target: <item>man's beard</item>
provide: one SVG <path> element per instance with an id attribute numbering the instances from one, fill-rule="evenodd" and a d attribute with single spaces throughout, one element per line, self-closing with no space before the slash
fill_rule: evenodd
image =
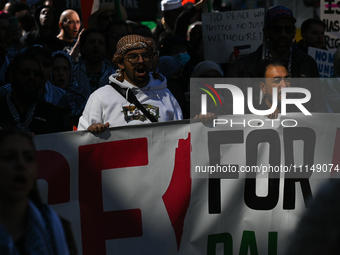
<path id="1" fill-rule="evenodd" d="M 38 99 L 39 95 L 39 91 L 38 89 L 33 91 L 26 91 L 25 89 L 21 88 L 13 88 L 13 93 L 15 93 L 16 98 L 21 102 L 27 104 L 31 104 L 35 103 Z"/>
<path id="2" fill-rule="evenodd" d="M 278 54 L 285 54 L 289 52 L 292 45 L 292 43 L 289 43 L 285 46 L 279 46 L 279 45 L 274 43 L 270 41 L 269 40 L 269 44 L 274 51 Z"/>

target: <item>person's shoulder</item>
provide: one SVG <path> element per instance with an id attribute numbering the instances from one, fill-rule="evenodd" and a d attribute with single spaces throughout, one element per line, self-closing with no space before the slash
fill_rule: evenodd
<path id="1" fill-rule="evenodd" d="M 293 48 L 293 58 L 295 54 L 295 57 L 298 62 L 299 61 L 304 60 L 302 61 L 308 60 L 306 61 L 311 61 L 315 62 L 314 58 L 308 54 L 298 49 L 298 47 L 294 45 Z"/>
<path id="2" fill-rule="evenodd" d="M 108 84 L 104 86 L 99 88 L 92 93 L 91 93 L 90 97 L 95 98 L 102 98 L 111 97 L 115 95 L 116 94 L 116 90 L 109 84 Z"/>

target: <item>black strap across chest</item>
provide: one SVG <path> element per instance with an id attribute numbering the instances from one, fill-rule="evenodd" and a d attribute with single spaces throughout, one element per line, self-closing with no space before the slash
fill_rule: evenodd
<path id="1" fill-rule="evenodd" d="M 152 122 L 158 122 L 158 120 L 148 111 L 145 108 L 139 101 L 131 90 L 129 90 L 122 88 L 118 85 L 112 82 L 110 82 L 110 85 L 120 94 L 125 98 L 126 98 L 126 94 L 127 92 L 128 96 L 127 98 L 128 102 L 136 106 L 138 109 L 142 111 L 147 118 Z"/>

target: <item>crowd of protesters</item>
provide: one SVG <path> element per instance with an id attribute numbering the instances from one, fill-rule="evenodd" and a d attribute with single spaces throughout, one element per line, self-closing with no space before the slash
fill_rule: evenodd
<path id="1" fill-rule="evenodd" d="M 283 6 L 276 6 L 266 13 L 263 31 L 266 39 L 264 47 L 262 45 L 254 52 L 242 57 L 234 56 L 228 65 L 205 60 L 201 16 L 202 9 L 210 0 L 199 0 L 194 4 L 189 3 L 183 6 L 181 0 L 162 0 L 160 4 L 163 16 L 152 31 L 146 26 L 130 20 L 123 6 L 118 7 L 113 3 L 102 3 L 97 11 L 88 18 L 89 29 L 82 29 L 82 17 L 74 10 L 66 9 L 59 13 L 54 9 L 53 1 L 42 1 L 30 6 L 26 3 L 13 1 L 6 4 L 0 14 L 0 129 L 15 128 L 32 135 L 76 130 L 88 130 L 94 133 L 102 132 L 109 127 L 139 124 L 161 121 L 179 120 L 192 117 L 199 118 L 205 121 L 220 113 L 230 113 L 232 109 L 228 94 L 224 95 L 226 109 L 220 109 L 216 112 L 209 112 L 209 118 L 201 116 L 199 102 L 192 102 L 193 94 L 198 91 L 190 91 L 190 78 L 213 78 L 222 77 L 245 78 L 277 78 L 271 84 L 263 82 L 254 88 L 256 97 L 254 108 L 265 110 L 272 107 L 272 87 L 277 87 L 279 94 L 281 87 L 291 86 L 289 79 L 301 77 L 314 78 L 319 77 L 318 67 L 314 59 L 307 54 L 308 47 L 325 48 L 324 25 L 319 19 L 309 19 L 304 22 L 301 29 L 303 39 L 295 44 L 296 20 L 291 10 Z M 340 83 L 327 80 L 322 83 L 318 82 L 309 83 L 307 88 L 311 93 L 311 99 L 307 107 L 310 112 L 339 112 L 340 92 Z M 35 214 L 29 217 L 41 217 L 36 203 L 32 203 L 27 197 L 33 186 L 36 174 L 35 161 L 32 159 L 32 176 L 18 176 L 14 181 L 21 185 L 27 184 L 27 192 L 18 199 L 23 201 L 19 206 L 31 209 Z M 55 241 L 61 243 L 63 249 L 67 249 L 64 235 L 58 232 L 54 238 L 49 230 L 51 240 L 46 243 L 43 239 L 44 232 L 40 232 L 32 225 L 29 231 L 38 232 L 47 254 L 57 254 Z M 12 236 L 15 249 L 23 251 L 31 248 L 32 243 L 22 241 L 24 231 L 20 224 L 10 232 L 0 228 L 0 232 Z M 31 139 L 20 133 L 1 133 L 0 148 L 8 138 L 26 146 L 29 154 L 35 154 Z M 334 59 L 334 77 L 340 77 L 338 51 Z M 53 215 L 53 220 L 60 226 L 60 220 L 46 207 L 43 212 Z M 270 118 L 276 118 L 280 111 L 278 107 Z M 22 220 L 26 211 L 17 217 Z M 240 84 L 241 90 L 246 91 L 246 87 Z M 260 90 L 264 96 L 261 102 Z M 5 218 L 0 215 L 0 223 Z M 39 202 L 38 207 L 44 208 Z"/>
<path id="2" fill-rule="evenodd" d="M 280 6 L 270 9 L 266 15 L 264 26 L 265 46 L 261 46 L 254 52 L 243 57 L 233 56 L 228 64 L 205 60 L 204 53 L 202 25 L 200 15 L 208 0 L 199 0 L 194 4 L 188 3 L 183 6 L 181 0 L 162 0 L 160 4 L 163 16 L 152 31 L 146 26 L 130 20 L 123 6 L 104 2 L 88 19 L 89 28 L 83 29 L 80 15 L 74 10 L 66 9 L 59 13 L 53 8 L 53 1 L 42 1 L 30 6 L 26 3 L 16 1 L 7 3 L 0 15 L 0 91 L 2 105 L 0 127 L 14 126 L 35 134 L 41 134 L 76 129 L 89 98 L 95 91 L 115 81 L 108 78 L 123 68 L 119 65 L 126 59 L 128 51 L 124 51 L 124 57 L 118 62 L 113 61 L 119 41 L 129 35 L 140 35 L 150 42 L 154 50 L 149 52 L 153 58 L 138 58 L 131 68 L 146 67 L 147 72 L 151 71 L 153 75 L 146 74 L 145 78 L 156 77 L 161 82 L 166 79 L 165 85 L 176 100 L 182 113 L 173 117 L 161 118 L 160 121 L 187 118 L 200 116 L 199 108 L 195 109 L 197 104 L 190 99 L 194 91 L 190 91 L 190 77 L 212 78 L 217 77 L 233 77 L 240 78 L 261 76 L 260 72 L 262 58 L 282 60 L 290 77 L 319 77 L 316 61 L 306 54 L 309 46 L 325 49 L 324 25 L 320 20 L 308 19 L 302 25 L 302 40 L 294 44 L 296 19 L 290 9 Z M 327 112 L 321 84 L 315 83 L 310 89 L 312 96 L 310 111 Z M 128 109 L 128 113 L 118 118 L 125 118 L 125 124 L 119 119 L 113 124 L 111 120 L 110 127 L 126 124 L 137 124 L 138 116 L 132 116 L 132 123 L 127 114 L 145 116 L 139 119 L 140 123 L 151 122 L 137 106 L 137 110 Z M 40 66 L 34 71 L 21 64 L 32 54 Z M 223 95 L 225 108 L 218 112 L 213 112 L 211 116 L 223 112 L 229 114 L 232 110 L 230 95 Z M 260 96 L 260 86 L 255 86 L 255 108 L 264 105 Z M 52 112 L 61 118 L 63 123 L 50 123 L 49 117 L 41 116 L 51 116 Z M 47 102 L 50 107 L 41 107 L 46 111 L 38 115 L 39 108 Z M 35 83 L 35 91 L 26 84 Z M 177 104 L 171 106 L 173 112 L 177 112 Z M 131 82 L 127 75 L 130 71 L 123 69 L 126 78 Z M 246 92 L 246 87 L 240 83 L 239 87 Z M 160 114 L 157 106 L 154 115 Z M 135 50 L 139 47 L 130 47 L 129 50 Z M 90 120 L 89 125 L 94 124 L 94 120 Z M 195 110 L 190 113 L 190 106 Z M 133 86 L 139 86 L 132 82 Z"/>

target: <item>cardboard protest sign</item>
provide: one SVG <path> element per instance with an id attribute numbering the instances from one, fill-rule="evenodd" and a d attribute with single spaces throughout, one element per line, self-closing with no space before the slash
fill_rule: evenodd
<path id="1" fill-rule="evenodd" d="M 202 13 L 203 38 L 205 59 L 213 61 L 217 63 L 229 63 L 231 56 L 234 51 L 238 53 L 245 54 L 255 51 L 259 45 L 261 45 L 263 38 L 263 34 L 262 29 L 264 25 L 264 9 L 253 9 L 255 10 L 234 11 L 228 12 Z"/>
<path id="2" fill-rule="evenodd" d="M 321 0 L 320 3 L 320 19 L 324 22 L 325 26 L 325 36 L 326 48 L 329 49 L 337 49 L 340 45 L 340 25 L 339 21 L 340 7 L 338 4 L 333 1 L 325 0 Z"/>
<path id="3" fill-rule="evenodd" d="M 309 47 L 308 50 L 308 54 L 314 58 L 317 63 L 319 71 L 320 76 L 321 78 L 325 78 L 330 77 L 333 73 L 333 65 L 334 53 L 335 53 L 334 49 L 332 50 L 328 50 L 318 49 L 313 47 Z"/>

